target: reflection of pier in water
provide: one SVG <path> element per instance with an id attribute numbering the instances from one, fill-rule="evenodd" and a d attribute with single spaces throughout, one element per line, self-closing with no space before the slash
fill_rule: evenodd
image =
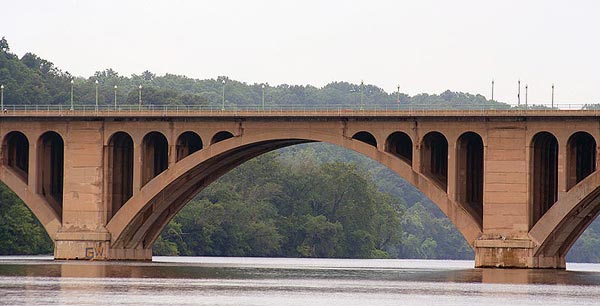
<path id="1" fill-rule="evenodd" d="M 551 284 L 574 285 L 597 285 L 600 281 L 600 273 L 546 269 L 442 269 L 410 268 L 370 267 L 366 268 L 348 267 L 319 267 L 252 265 L 234 264 L 217 265 L 206 263 L 150 263 L 128 262 L 82 262 L 78 261 L 50 262 L 44 261 L 28 262 L 24 261 L 6 262 L 0 261 L 0 276 L 54 277 L 73 278 L 117 278 L 202 279 L 307 279 L 354 279 L 360 272 L 360 277 L 370 281 L 409 282 L 479 283 L 492 284 Z"/>

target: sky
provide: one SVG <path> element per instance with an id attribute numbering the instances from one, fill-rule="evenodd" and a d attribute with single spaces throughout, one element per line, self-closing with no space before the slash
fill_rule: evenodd
<path id="1" fill-rule="evenodd" d="M 522 80 L 522 103 L 527 83 L 529 103 L 551 103 L 551 86 L 555 83 L 555 102 L 561 104 L 600 103 L 600 1 L 471 0 L 437 1 L 428 0 L 398 1 L 307 0 L 299 1 L 254 0 L 196 1 L 176 0 L 154 1 L 0 0 L 0 36 L 6 36 L 12 52 L 21 56 L 26 52 L 32 52 L 74 75 L 86 77 L 110 67 L 123 75 L 138 74 L 146 70 L 162 75 L 168 73 L 203 79 L 223 76 L 249 83 L 324 85 L 332 81 L 365 82 L 395 93 L 399 84 L 401 92 L 413 95 L 421 93 L 439 93 L 448 89 L 491 97 L 491 80 L 495 81 L 494 99 L 514 104 L 517 102 L 517 80 Z"/>

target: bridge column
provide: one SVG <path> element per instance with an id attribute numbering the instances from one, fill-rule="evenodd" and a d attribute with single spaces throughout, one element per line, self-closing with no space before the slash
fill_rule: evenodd
<path id="1" fill-rule="evenodd" d="M 64 139 L 64 176 L 62 222 L 62 226 L 55 236 L 55 248 L 54 255 L 55 259 L 107 259 L 110 245 L 110 233 L 105 229 L 106 217 L 105 207 L 103 199 L 103 129 L 102 122 L 75 121 L 67 123 L 66 134 L 62 135 Z"/>
<path id="2" fill-rule="evenodd" d="M 508 124 L 497 123 L 498 126 L 488 128 L 488 135 L 484 169 L 483 235 L 474 242 L 476 267 L 523 268 L 565 268 L 565 258 L 534 256 L 534 250 L 537 245 L 528 235 L 532 220 L 531 216 L 532 212 L 530 205 L 530 191 L 528 191 L 529 171 L 530 166 L 527 131 L 524 125 L 517 123 Z"/>

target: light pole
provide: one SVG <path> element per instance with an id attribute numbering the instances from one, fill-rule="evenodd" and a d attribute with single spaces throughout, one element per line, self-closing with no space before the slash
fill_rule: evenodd
<path id="1" fill-rule="evenodd" d="M 71 87 L 70 104 L 71 104 L 70 109 L 72 111 L 74 110 L 73 93 L 74 80 L 73 79 L 69 82 L 71 83 Z"/>
<path id="2" fill-rule="evenodd" d="M 398 84 L 398 89 L 397 94 L 398 92 L 398 98 L 396 99 L 396 103 L 398 106 L 398 110 L 400 110 L 400 84 Z"/>
<path id="3" fill-rule="evenodd" d="M 554 108 L 554 89 L 555 87 L 553 83 L 552 85 L 552 93 L 551 104 L 551 108 Z"/>
<path id="4" fill-rule="evenodd" d="M 360 109 L 361 111 L 364 110 L 363 103 L 363 93 L 364 81 L 361 80 L 360 89 Z"/>
<path id="5" fill-rule="evenodd" d="M 525 88 L 525 109 L 529 108 L 528 107 L 528 86 L 526 83 Z"/>
<path id="6" fill-rule="evenodd" d="M 95 111 L 98 111 L 98 80 L 95 80 Z"/>
<path id="7" fill-rule="evenodd" d="M 225 109 L 225 90 L 226 80 L 224 79 L 222 79 L 222 85 L 223 83 L 222 92 L 222 106 L 221 110 L 224 111 Z"/>
<path id="8" fill-rule="evenodd" d="M 494 82 L 495 84 L 494 80 L 492 80 L 491 85 L 492 86 L 491 89 L 491 100 L 494 101 Z"/>
<path id="9" fill-rule="evenodd" d="M 521 88 L 520 85 L 521 87 L 520 83 L 521 83 L 519 79 L 518 82 L 518 96 L 517 94 L 518 100 L 518 106 L 520 106 L 520 92 Z"/>
<path id="10" fill-rule="evenodd" d="M 116 85 L 114 85 L 114 108 L 116 112 L 117 109 L 117 90 L 118 86 Z"/>
<path id="11" fill-rule="evenodd" d="M 0 109 L 1 109 L 3 113 L 4 111 L 4 85 L 2 85 L 4 84 L 0 85 Z"/>
<path id="12" fill-rule="evenodd" d="M 265 84 L 263 84 L 261 85 L 262 91 L 262 109 L 264 112 L 265 108 Z"/>
<path id="13" fill-rule="evenodd" d="M 139 110 L 141 110 L 142 100 L 142 86 L 140 83 L 139 88 L 139 97 L 138 102 Z"/>

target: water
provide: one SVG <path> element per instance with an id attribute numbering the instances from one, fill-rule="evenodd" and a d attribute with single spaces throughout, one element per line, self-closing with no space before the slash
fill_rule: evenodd
<path id="1" fill-rule="evenodd" d="M 160 304 L 181 305 L 317 305 L 337 306 L 368 305 L 542 305 L 600 305 L 600 264 L 568 264 L 568 271 L 533 270 L 473 269 L 473 261 L 393 260 L 234 258 L 188 257 L 155 257 L 152 263 L 122 262 L 55 262 L 47 257 L 0 257 L 0 305 L 156 305 Z"/>

